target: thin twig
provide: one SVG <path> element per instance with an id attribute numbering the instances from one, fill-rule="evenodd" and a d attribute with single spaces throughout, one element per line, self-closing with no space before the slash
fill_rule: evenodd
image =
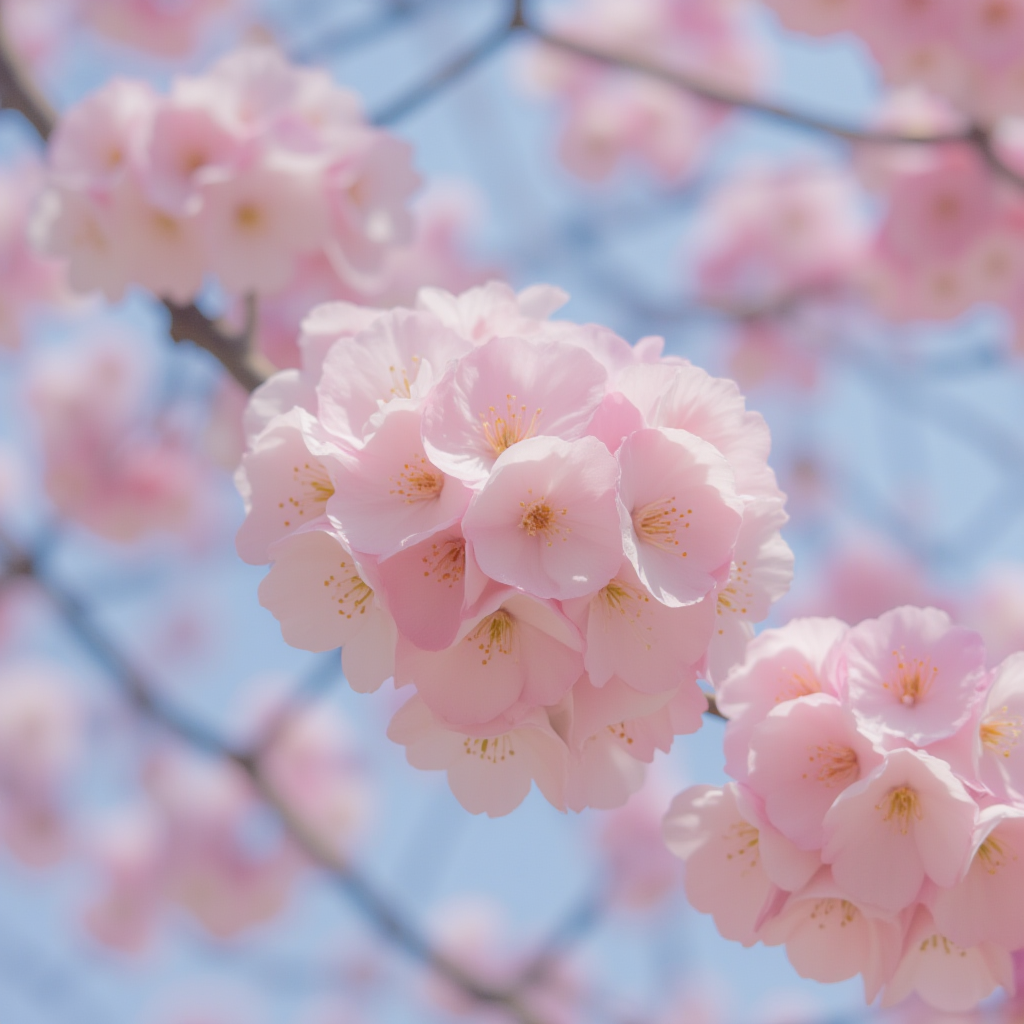
<path id="1" fill-rule="evenodd" d="M 371 119 L 377 126 L 386 126 L 407 116 L 432 99 L 447 86 L 500 49 L 511 37 L 517 25 L 503 24 L 480 41 L 451 60 L 425 82 L 418 85 L 376 113 Z"/>

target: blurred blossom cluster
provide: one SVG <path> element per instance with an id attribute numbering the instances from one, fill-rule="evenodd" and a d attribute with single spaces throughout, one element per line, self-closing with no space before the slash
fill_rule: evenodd
<path id="1" fill-rule="evenodd" d="M 625 72 L 584 57 L 544 48 L 534 55 L 527 72 L 534 89 L 555 98 L 566 114 L 558 151 L 567 168 L 587 181 L 605 180 L 626 158 L 643 165 L 668 184 L 690 176 L 707 150 L 712 132 L 728 118 L 728 109 L 685 95 L 671 85 L 643 75 Z M 760 75 L 760 57 L 743 17 L 743 3 L 730 0 L 632 0 L 627 5 L 613 0 L 580 0 L 554 24 L 559 32 L 598 50 L 656 64 L 669 69 L 710 77 L 715 84 L 733 88 L 751 87 Z"/>
<path id="2" fill-rule="evenodd" d="M 297 272 L 299 261 L 322 253 L 338 276 L 349 281 L 379 273 L 389 248 L 412 237 L 412 221 L 405 203 L 418 184 L 408 144 L 365 123 L 358 96 L 337 86 L 326 72 L 291 67 L 274 48 L 251 47 L 223 58 L 201 77 L 178 77 L 165 97 L 143 82 L 115 79 L 62 116 L 49 150 L 49 188 L 36 226 L 45 250 L 68 259 L 72 285 L 118 299 L 129 284 L 138 284 L 179 303 L 191 301 L 210 274 L 231 294 L 274 293 L 285 287 Z"/>
<path id="3" fill-rule="evenodd" d="M 413 310 L 380 311 L 345 304 L 322 305 L 304 323 L 302 369 L 278 374 L 256 392 L 246 414 L 250 445 L 237 479 L 249 512 L 238 536 L 238 552 L 250 563 L 273 562 L 259 599 L 280 620 L 285 641 L 316 652 L 342 646 L 346 677 L 359 692 L 374 691 L 389 677 L 417 693 L 395 716 L 389 732 L 420 768 L 447 768 L 454 793 L 468 809 L 502 815 L 521 803 L 533 780 L 556 807 L 616 806 L 641 783 L 644 763 L 679 734 L 697 730 L 706 706 L 697 675 L 719 678 L 741 656 L 753 629 L 788 586 L 793 556 L 778 532 L 786 520 L 782 496 L 767 462 L 769 434 L 761 416 L 747 411 L 738 387 L 677 358 L 661 356 L 662 338 L 647 338 L 633 347 L 606 328 L 546 319 L 568 296 L 546 285 L 519 292 L 495 283 L 460 295 L 425 289 Z"/>

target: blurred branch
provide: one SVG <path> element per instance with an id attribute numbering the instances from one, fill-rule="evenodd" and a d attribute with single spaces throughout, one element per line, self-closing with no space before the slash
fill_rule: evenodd
<path id="1" fill-rule="evenodd" d="M 379 126 L 386 126 L 405 117 L 432 99 L 447 86 L 475 67 L 504 46 L 519 26 L 517 7 L 513 19 L 494 30 L 469 49 L 458 55 L 440 69 L 428 80 L 419 84 L 372 116 L 373 123 Z"/>
<path id="2" fill-rule="evenodd" d="M 988 130 L 977 124 L 958 131 L 924 135 L 906 134 L 845 124 L 735 91 L 725 86 L 705 81 L 691 74 L 639 58 L 603 50 L 561 33 L 543 28 L 526 15 L 520 2 L 516 24 L 542 43 L 566 53 L 622 70 L 632 71 L 665 83 L 712 104 L 744 111 L 774 120 L 796 128 L 829 135 L 853 143 L 884 145 L 921 145 L 966 144 L 976 148 L 993 171 L 1015 184 L 1024 188 L 1024 177 L 1005 163 L 999 155 Z"/>
<path id="3" fill-rule="evenodd" d="M 373 16 L 357 23 L 325 28 L 306 39 L 287 47 L 290 59 L 301 62 L 337 57 L 358 46 L 367 44 L 386 34 L 392 29 L 400 26 L 418 12 L 418 5 L 392 2 L 386 5 L 383 11 L 375 12 Z"/>
<path id="4" fill-rule="evenodd" d="M 132 706 L 142 715 L 206 754 L 222 758 L 242 770 L 265 803 L 274 811 L 293 840 L 314 863 L 321 867 L 332 881 L 385 938 L 481 1004 L 501 1007 L 521 1024 L 545 1024 L 544 1019 L 534 1014 L 515 991 L 494 987 L 443 954 L 381 895 L 336 848 L 292 808 L 287 800 L 263 770 L 258 753 L 234 749 L 201 724 L 183 716 L 155 696 L 150 685 L 116 644 L 94 624 L 84 604 L 44 573 L 39 558 L 29 554 L 2 531 L 0 541 L 6 557 L 5 576 L 16 574 L 30 577 L 40 586 L 73 634 L 110 675 Z"/>

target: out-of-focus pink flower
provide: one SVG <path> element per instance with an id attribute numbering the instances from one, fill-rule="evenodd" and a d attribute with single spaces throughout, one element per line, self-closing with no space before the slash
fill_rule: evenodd
<path id="1" fill-rule="evenodd" d="M 131 338 L 114 335 L 41 357 L 33 368 L 28 386 L 30 403 L 41 432 L 45 463 L 44 481 L 48 495 L 62 515 L 113 541 L 131 542 L 155 530 L 182 532 L 199 526 L 196 519 L 200 496 L 207 481 L 207 470 L 198 453 L 162 424 L 147 422 L 142 411 L 145 395 L 152 386 L 151 371 Z"/>
<path id="2" fill-rule="evenodd" d="M 54 670 L 46 666 L 26 662 L 6 665 L 0 675 L 0 839 L 16 857 L 28 864 L 42 867 L 63 856 L 69 840 L 65 823 L 61 791 L 68 778 L 79 746 L 80 728 L 78 712 L 66 680 Z"/>
<path id="3" fill-rule="evenodd" d="M 95 28 L 119 42 L 167 57 L 179 57 L 189 52 L 196 44 L 204 27 L 214 16 L 230 9 L 236 0 L 177 0 L 172 4 L 157 0 L 76 0 L 81 16 Z"/>

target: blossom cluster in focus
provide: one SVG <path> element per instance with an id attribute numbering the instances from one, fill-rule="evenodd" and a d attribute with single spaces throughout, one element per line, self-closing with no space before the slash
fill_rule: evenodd
<path id="1" fill-rule="evenodd" d="M 606 328 L 546 319 L 567 297 L 555 288 L 539 285 L 518 294 L 495 282 L 459 296 L 424 288 L 414 309 L 375 310 L 338 302 L 317 308 L 304 323 L 302 368 L 279 373 L 255 393 L 247 413 L 248 448 L 237 479 L 249 510 L 236 544 L 246 562 L 273 564 L 260 589 L 260 601 L 279 619 L 286 642 L 311 651 L 343 647 L 343 668 L 354 690 L 371 692 L 389 678 L 416 691 L 394 716 L 389 732 L 418 768 L 446 769 L 455 796 L 472 812 L 507 813 L 521 802 L 533 781 L 558 808 L 617 807 L 639 786 L 656 749 L 668 750 L 674 735 L 696 731 L 707 704 L 697 676 L 724 677 L 791 578 L 792 556 L 779 531 L 788 517 L 767 458 L 770 438 L 762 417 L 747 410 L 738 387 L 675 357 L 662 357 L 660 337 L 630 345 Z"/>
<path id="2" fill-rule="evenodd" d="M 798 619 L 762 634 L 749 645 L 747 659 L 718 684 L 718 705 L 729 719 L 724 740 L 727 770 L 735 781 L 723 787 L 695 786 L 677 796 L 665 820 L 666 843 L 686 862 L 688 898 L 697 909 L 713 915 L 722 936 L 747 944 L 783 945 L 800 975 L 832 983 L 861 974 L 869 1003 L 884 989 L 883 1005 L 891 1005 L 915 993 L 931 1006 L 952 1013 L 971 1009 L 1000 986 L 1014 992 L 1012 952 L 1024 948 L 1024 886 L 1019 866 L 1024 850 L 1024 764 L 1019 743 L 1024 727 L 1024 654 L 1014 654 L 989 671 L 980 635 L 953 624 L 943 611 L 905 606 L 850 628 L 836 619 Z"/>

